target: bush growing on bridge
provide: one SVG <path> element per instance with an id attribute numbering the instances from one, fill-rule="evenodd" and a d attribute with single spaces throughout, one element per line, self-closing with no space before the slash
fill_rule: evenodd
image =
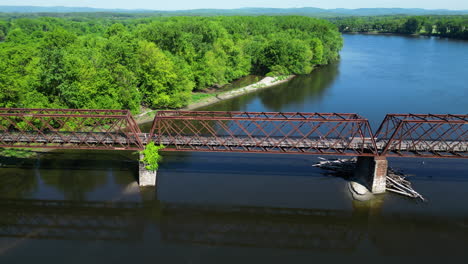
<path id="1" fill-rule="evenodd" d="M 147 144 L 145 150 L 144 150 L 139 153 L 144 155 L 142 160 L 139 160 L 145 164 L 145 168 L 152 171 L 156 171 L 159 167 L 159 163 L 162 159 L 162 157 L 159 153 L 159 149 L 160 150 L 166 147 L 163 145 L 156 146 L 154 142 L 149 142 L 151 143 Z"/>

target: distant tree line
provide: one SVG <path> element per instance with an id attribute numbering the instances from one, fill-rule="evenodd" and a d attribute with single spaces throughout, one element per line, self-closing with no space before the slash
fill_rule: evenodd
<path id="1" fill-rule="evenodd" d="M 360 17 L 339 17 L 330 19 L 330 21 L 337 25 L 341 33 L 342 32 L 367 32 L 388 33 L 411 34 L 419 34 L 451 38 L 464 39 L 468 39 L 468 15 L 454 15 L 452 16 L 382 16 Z"/>
<path id="2" fill-rule="evenodd" d="M 33 107 L 130 109 L 134 113 L 139 111 L 141 104 L 153 108 L 176 108 L 188 105 L 192 91 L 214 86 L 219 86 L 252 73 L 265 75 L 306 74 L 318 65 L 327 64 L 337 59 L 342 45 L 342 38 L 335 25 L 325 20 L 297 16 L 259 17 L 204 17 L 136 18 L 76 16 L 63 18 L 51 17 L 0 17 L 0 107 Z"/>

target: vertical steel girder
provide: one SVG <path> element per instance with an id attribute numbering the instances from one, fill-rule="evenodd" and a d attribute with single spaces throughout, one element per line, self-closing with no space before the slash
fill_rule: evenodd
<path id="1" fill-rule="evenodd" d="M 385 156 L 424 157 L 439 158 L 468 158 L 468 115 L 437 115 L 427 114 L 423 115 L 419 114 L 388 114 L 376 132 L 374 137 L 380 150 L 379 155 Z"/>
<path id="2" fill-rule="evenodd" d="M 176 151 L 204 151 L 229 152 L 295 153 L 328 155 L 365 156 L 374 156 L 378 154 L 368 121 L 356 114 L 318 113 L 288 113 L 266 112 L 215 112 L 193 111 L 159 111 L 156 116 L 149 135 L 155 142 L 166 146 L 165 150 Z"/>
<path id="3" fill-rule="evenodd" d="M 140 137 L 141 132 L 129 110 L 88 110 L 66 109 L 22 109 L 0 108 L 0 147 L 43 148 L 78 149 L 107 149 L 130 150 L 143 149 L 143 143 Z"/>

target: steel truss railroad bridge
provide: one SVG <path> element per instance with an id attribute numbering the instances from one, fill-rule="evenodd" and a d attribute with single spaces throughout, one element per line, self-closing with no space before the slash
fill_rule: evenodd
<path id="1" fill-rule="evenodd" d="M 385 161 L 383 165 L 386 174 L 386 157 L 464 158 L 468 158 L 468 115 L 396 114 L 388 114 L 374 134 L 369 124 L 368 120 L 356 114 L 343 113 L 219 112 L 191 111 L 158 111 L 149 132 L 143 133 L 128 110 L 24 109 L 0 108 L 0 147 L 72 149 L 131 150 L 142 150 L 150 141 L 166 146 L 165 151 L 201 151 L 224 152 L 275 153 L 328 155 L 370 157 L 378 161 Z M 370 170 L 379 171 L 377 163 Z"/>

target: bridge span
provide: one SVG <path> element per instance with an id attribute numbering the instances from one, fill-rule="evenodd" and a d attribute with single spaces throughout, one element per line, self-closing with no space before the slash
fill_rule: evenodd
<path id="1" fill-rule="evenodd" d="M 358 164 L 371 174 L 371 189 L 375 192 L 385 191 L 385 176 L 387 169 L 386 157 L 464 158 L 468 158 L 468 115 L 398 114 L 388 114 L 374 133 L 367 119 L 352 113 L 242 112 L 168 111 L 158 111 L 149 132 L 143 133 L 128 110 L 70 109 L 25 109 L 3 108 L 0 111 L 0 147 L 73 149 L 132 150 L 142 150 L 150 141 L 166 146 L 165 151 L 196 151 L 307 154 L 321 155 L 356 156 L 360 157 Z M 155 172 L 153 177 L 140 177 L 140 185 L 155 185 Z M 140 166 L 141 174 L 148 175 L 144 170 L 144 166 Z"/>

